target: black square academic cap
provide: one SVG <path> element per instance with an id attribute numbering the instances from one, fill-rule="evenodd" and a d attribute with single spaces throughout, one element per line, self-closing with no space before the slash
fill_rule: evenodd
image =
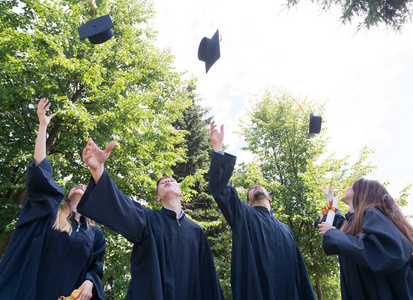
<path id="1" fill-rule="evenodd" d="M 114 26 L 111 19 L 109 15 L 105 15 L 92 20 L 83 25 L 78 28 L 78 32 L 81 39 L 88 38 L 91 44 L 98 44 L 103 43 L 110 39 L 113 35 L 112 29 Z"/>
<path id="2" fill-rule="evenodd" d="M 205 37 L 201 40 L 198 51 L 198 59 L 205 62 L 206 70 L 206 74 L 211 67 L 220 57 L 219 31 L 217 30 L 216 32 L 211 39 Z"/>
<path id="3" fill-rule="evenodd" d="M 314 116 L 312 112 L 310 116 L 309 134 L 309 138 L 315 134 L 315 133 L 319 133 L 321 130 L 321 125 L 322 121 L 321 116 Z"/>

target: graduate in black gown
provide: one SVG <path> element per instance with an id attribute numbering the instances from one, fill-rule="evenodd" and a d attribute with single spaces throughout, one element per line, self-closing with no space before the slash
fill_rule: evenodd
<path id="1" fill-rule="evenodd" d="M 34 160 L 28 167 L 25 184 L 29 197 L 24 206 L 15 227 L 13 236 L 0 263 L 0 300 L 28 299 L 41 300 L 56 300 L 61 296 L 69 296 L 73 290 L 83 286 L 83 291 L 79 298 L 83 300 L 94 299 L 104 299 L 104 294 L 101 279 L 103 275 L 103 259 L 105 251 L 105 239 L 99 227 L 93 225 L 93 221 L 87 219 L 76 211 L 76 207 L 86 189 L 85 185 L 80 184 L 73 187 L 65 196 L 63 190 L 52 178 L 52 168 L 46 156 L 46 134 L 47 126 L 55 114 L 46 117 L 46 112 L 50 106 L 49 100 L 41 99 L 38 104 L 37 109 L 39 120 L 39 128 L 34 151 Z"/>
<path id="2" fill-rule="evenodd" d="M 134 244 L 131 260 L 131 280 L 126 299 L 181 300 L 203 299 L 208 300 L 223 299 L 223 295 L 208 242 L 206 237 L 201 227 L 186 217 L 181 207 L 181 201 L 182 193 L 179 185 L 172 177 L 168 176 L 161 178 L 157 181 L 157 199 L 163 206 L 161 210 L 154 210 L 142 207 L 140 203 L 132 200 L 121 192 L 113 182 L 104 168 L 104 163 L 107 159 L 114 145 L 114 141 L 102 152 L 90 138 L 83 152 L 83 159 L 92 173 L 92 178 L 82 199 L 78 206 L 80 212 L 121 234 Z"/>
<path id="3" fill-rule="evenodd" d="M 298 299 L 307 300 L 315 299 L 315 297 L 303 259 L 292 232 L 288 227 L 273 216 L 270 206 L 271 199 L 266 189 L 258 185 L 250 188 L 248 192 L 248 204 L 239 199 L 236 189 L 230 186 L 229 182 L 235 166 L 236 157 L 227 153 L 222 152 L 222 145 L 224 137 L 223 125 L 218 132 L 214 121 L 211 122 L 210 135 L 214 150 L 211 158 L 209 189 L 232 230 L 232 244 L 231 283 L 234 300 L 244 299 L 259 300 L 263 299 L 284 300 L 294 300 Z"/>
<path id="4" fill-rule="evenodd" d="M 413 300 L 413 229 L 404 216 L 394 199 L 390 196 L 385 187 L 377 181 L 360 178 L 347 188 L 341 201 L 349 205 L 350 211 L 345 218 L 341 215 L 335 218 L 333 226 L 324 222 L 318 224 L 319 234 L 323 236 L 323 248 L 327 255 L 339 254 L 342 299 L 347 300 Z M 324 192 L 328 200 L 333 198 L 332 182 L 330 188 Z"/>

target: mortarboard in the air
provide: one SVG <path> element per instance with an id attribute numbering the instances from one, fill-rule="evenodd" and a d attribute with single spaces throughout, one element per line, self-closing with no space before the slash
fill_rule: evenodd
<path id="1" fill-rule="evenodd" d="M 321 116 L 314 116 L 312 112 L 310 116 L 309 133 L 309 138 L 315 134 L 315 133 L 319 133 L 321 130 L 321 125 L 322 121 Z"/>
<path id="2" fill-rule="evenodd" d="M 80 39 L 88 38 L 91 44 L 98 44 L 103 43 L 110 39 L 113 35 L 112 29 L 114 26 L 111 19 L 109 15 L 105 15 L 94 19 L 79 27 L 78 26 L 78 31 Z"/>
<path id="3" fill-rule="evenodd" d="M 217 30 L 216 32 L 211 39 L 204 37 L 201 41 L 198 50 L 198 59 L 205 62 L 206 70 L 206 74 L 211 67 L 220 57 L 219 31 Z"/>

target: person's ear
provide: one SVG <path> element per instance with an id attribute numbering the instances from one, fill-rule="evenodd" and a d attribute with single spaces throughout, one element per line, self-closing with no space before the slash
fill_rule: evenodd
<path id="1" fill-rule="evenodd" d="M 269 198 L 269 202 L 273 201 L 272 200 L 270 196 Z"/>
<path id="2" fill-rule="evenodd" d="M 181 190 L 180 197 L 182 197 L 184 195 L 182 191 Z"/>
<path id="3" fill-rule="evenodd" d="M 157 198 L 157 202 L 161 202 L 161 199 L 158 195 Z"/>

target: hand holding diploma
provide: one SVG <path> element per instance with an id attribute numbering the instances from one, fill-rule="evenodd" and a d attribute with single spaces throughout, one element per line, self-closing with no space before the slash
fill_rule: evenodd
<path id="1" fill-rule="evenodd" d="M 326 223 L 333 225 L 334 217 L 335 217 L 335 213 L 337 210 L 338 203 L 338 199 L 333 197 L 333 190 L 332 186 L 333 182 L 331 181 L 328 189 L 320 189 L 321 192 L 323 192 L 327 199 L 326 200 L 327 203 L 326 208 L 323 209 L 321 217 L 326 214 L 327 214 Z"/>

